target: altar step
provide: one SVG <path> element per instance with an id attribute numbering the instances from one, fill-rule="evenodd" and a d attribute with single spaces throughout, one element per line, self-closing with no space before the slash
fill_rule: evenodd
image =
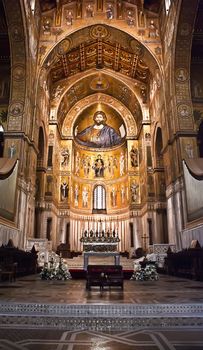
<path id="1" fill-rule="evenodd" d="M 84 266 L 84 259 L 83 255 L 79 255 L 81 256 L 74 257 L 73 259 L 64 258 L 63 260 L 67 263 L 69 270 L 73 269 L 76 270 L 83 270 Z M 108 256 L 107 257 L 103 256 L 101 257 L 91 256 L 89 259 L 89 264 L 94 265 L 92 264 L 99 265 L 107 265 L 114 264 L 114 260 L 112 257 Z M 134 268 L 133 259 L 128 259 L 125 257 L 120 256 L 120 265 L 122 265 L 124 271 L 133 271 Z"/>
<path id="2" fill-rule="evenodd" d="M 0 320 L 1 328 L 7 328 L 11 327 L 17 329 L 23 328 L 48 329 L 83 330 L 85 329 L 99 331 L 127 331 L 146 328 L 155 328 L 164 329 L 178 327 L 192 328 L 203 327 L 203 304 L 147 304 L 142 304 L 138 305 L 132 304 L 111 304 L 107 305 L 101 304 L 97 305 L 93 304 L 68 304 L 57 304 L 15 303 L 1 302 L 1 307 Z"/>
<path id="3" fill-rule="evenodd" d="M 114 287 L 110 288 L 106 288 L 102 291 L 97 287 L 92 287 L 91 291 L 86 290 L 86 284 L 85 280 L 52 281 L 42 280 L 38 274 L 15 279 L 17 280 L 13 282 L 4 282 L 0 283 L 0 292 L 1 296 L 0 307 L 0 328 L 5 328 L 7 333 L 8 328 L 23 329 L 37 329 L 80 330 L 84 329 L 102 331 L 129 331 L 137 329 L 147 329 L 151 328 L 172 329 L 179 327 L 185 328 L 185 331 L 192 328 L 203 327 L 203 289 L 202 282 L 198 281 L 188 280 L 171 276 L 161 275 L 159 281 L 146 281 L 124 280 L 124 289 Z M 18 343 L 18 349 L 21 347 Z"/>

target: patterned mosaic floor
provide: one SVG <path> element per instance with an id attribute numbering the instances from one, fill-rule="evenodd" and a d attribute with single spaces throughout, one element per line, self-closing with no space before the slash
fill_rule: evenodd
<path id="1" fill-rule="evenodd" d="M 44 330 L 33 330 L 35 329 L 17 331 L 13 329 L 6 330 L 0 329 L 0 350 L 36 350 L 42 350 L 203 350 L 203 333 L 201 329 L 190 330 L 186 332 L 182 329 L 164 330 L 137 330 L 126 332 L 108 332 L 82 331 L 77 331 L 75 332 L 55 330 L 50 331 Z"/>
<path id="2" fill-rule="evenodd" d="M 12 302 L 49 303 L 75 303 L 80 304 L 97 303 L 107 304 L 118 303 L 122 304 L 129 303 L 139 304 L 178 303 L 203 303 L 203 282 L 201 282 L 168 276 L 164 275 L 160 275 L 159 281 L 147 281 L 143 282 L 130 280 L 124 280 L 124 292 L 119 288 L 107 288 L 102 292 L 100 292 L 98 287 L 93 287 L 90 292 L 85 289 L 85 280 L 51 281 L 41 281 L 39 274 L 16 279 L 16 282 L 10 283 L 4 282 L 0 283 L 0 301 Z"/>
<path id="3" fill-rule="evenodd" d="M 0 350 L 86 350 L 199 350 L 203 350 L 203 282 L 181 279 L 161 274 L 159 281 L 142 282 L 125 280 L 123 293 L 119 288 L 106 289 L 101 293 L 96 286 L 90 291 L 85 290 L 85 280 L 71 280 L 64 282 L 42 281 L 38 274 L 17 279 L 14 283 L 0 282 Z M 68 319 L 69 324 L 67 328 L 63 318 L 65 314 Z M 115 324 L 120 325 L 119 330 L 113 330 Z M 33 316 L 37 316 L 35 320 L 36 324 L 32 324 Z M 104 326 L 99 328 L 101 320 Z M 102 316 L 100 321 L 98 315 Z M 60 311 L 62 313 L 58 319 Z"/>

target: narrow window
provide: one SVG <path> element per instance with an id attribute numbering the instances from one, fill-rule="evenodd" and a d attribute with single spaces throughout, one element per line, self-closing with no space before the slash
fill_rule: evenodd
<path id="1" fill-rule="evenodd" d="M 68 246 L 69 249 L 70 245 L 70 223 L 67 223 L 66 228 L 66 243 Z"/>
<path id="2" fill-rule="evenodd" d="M 153 240 L 152 225 L 152 219 L 147 219 L 148 224 L 148 228 L 149 240 L 149 245 L 153 245 Z"/>
<path id="3" fill-rule="evenodd" d="M 33 13 L 35 12 L 35 0 L 30 0 L 30 6 Z"/>
<path id="4" fill-rule="evenodd" d="M 47 224 L 46 237 L 48 240 L 49 242 L 51 240 L 51 236 L 52 224 L 52 218 L 48 218 L 47 220 Z"/>
<path id="5" fill-rule="evenodd" d="M 129 224 L 130 232 L 130 239 L 131 247 L 134 247 L 134 239 L 133 235 L 134 237 L 133 232 L 133 223 L 131 223 Z"/>
<path id="6" fill-rule="evenodd" d="M 106 192 L 104 187 L 100 185 L 99 185 L 95 187 L 93 195 L 93 210 L 105 210 L 106 208 Z"/>
<path id="7" fill-rule="evenodd" d="M 48 149 L 48 160 L 47 165 L 48 167 L 52 167 L 53 163 L 52 165 L 53 150 L 53 146 L 49 146 Z"/>
<path id="8" fill-rule="evenodd" d="M 170 8 L 171 2 L 171 0 L 165 0 L 165 6 L 166 14 L 168 14 Z"/>

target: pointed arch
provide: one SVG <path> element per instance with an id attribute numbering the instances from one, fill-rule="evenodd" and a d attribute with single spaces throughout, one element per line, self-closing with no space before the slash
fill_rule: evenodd
<path id="1" fill-rule="evenodd" d="M 46 153 L 46 139 L 43 125 L 42 124 L 39 128 L 38 135 L 38 148 L 37 163 L 37 167 L 45 167 Z"/>

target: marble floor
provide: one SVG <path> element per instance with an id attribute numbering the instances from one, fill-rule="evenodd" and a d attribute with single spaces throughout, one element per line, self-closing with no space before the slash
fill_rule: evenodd
<path id="1" fill-rule="evenodd" d="M 169 303 L 203 303 L 203 282 L 191 280 L 164 275 L 160 275 L 160 279 L 157 281 L 146 281 L 124 280 L 124 289 L 123 291 L 118 287 L 105 288 L 103 292 L 100 292 L 99 287 L 92 287 L 91 291 L 87 291 L 85 287 L 86 280 L 83 280 L 72 279 L 67 281 L 51 281 L 41 280 L 39 275 L 32 275 L 19 278 L 14 282 L 10 283 L 4 282 L 0 283 L 0 300 L 8 302 L 48 303 L 75 303 L 79 304 L 96 303 L 108 304 L 117 303 L 148 304 Z"/>
<path id="2" fill-rule="evenodd" d="M 64 282 L 52 281 L 42 281 L 38 274 L 17 279 L 16 281 L 11 283 L 5 282 L 0 282 L 0 316 L 9 318 L 8 314 L 4 315 L 3 306 L 8 305 L 14 306 L 23 303 L 35 305 L 78 305 L 90 306 L 98 305 L 102 306 L 109 305 L 132 305 L 132 307 L 143 306 L 148 307 L 164 305 L 170 308 L 172 305 L 184 307 L 188 305 L 193 306 L 202 307 L 203 303 L 203 282 L 188 280 L 165 275 L 160 275 L 159 281 L 148 281 L 144 282 L 129 280 L 124 280 L 124 291 L 117 288 L 106 289 L 101 293 L 98 287 L 93 287 L 91 291 L 87 291 L 85 287 L 85 280 L 69 280 Z M 156 315 L 160 322 L 156 323 L 156 327 L 152 324 L 147 327 L 145 325 L 137 327 L 137 326 L 127 329 L 111 330 L 110 328 L 103 331 L 96 329 L 74 329 L 37 327 L 32 325 L 12 324 L 5 324 L 0 317 L 0 350 L 73 350 L 193 350 L 203 350 L 203 326 L 194 321 L 194 325 L 190 321 L 190 326 L 186 324 L 168 327 L 163 325 L 163 316 Z M 190 319 L 195 315 L 189 314 Z M 203 318 L 202 312 L 198 315 Z"/>
<path id="3" fill-rule="evenodd" d="M 30 330 L 0 329 L 0 349 L 3 350 L 83 350 L 203 350 L 203 334 L 202 329 L 194 329 L 185 331 L 184 329 L 172 329 L 168 330 L 158 329 L 145 329 L 126 332 L 99 332 L 86 330 L 82 331 L 41 330 L 29 329 Z"/>

